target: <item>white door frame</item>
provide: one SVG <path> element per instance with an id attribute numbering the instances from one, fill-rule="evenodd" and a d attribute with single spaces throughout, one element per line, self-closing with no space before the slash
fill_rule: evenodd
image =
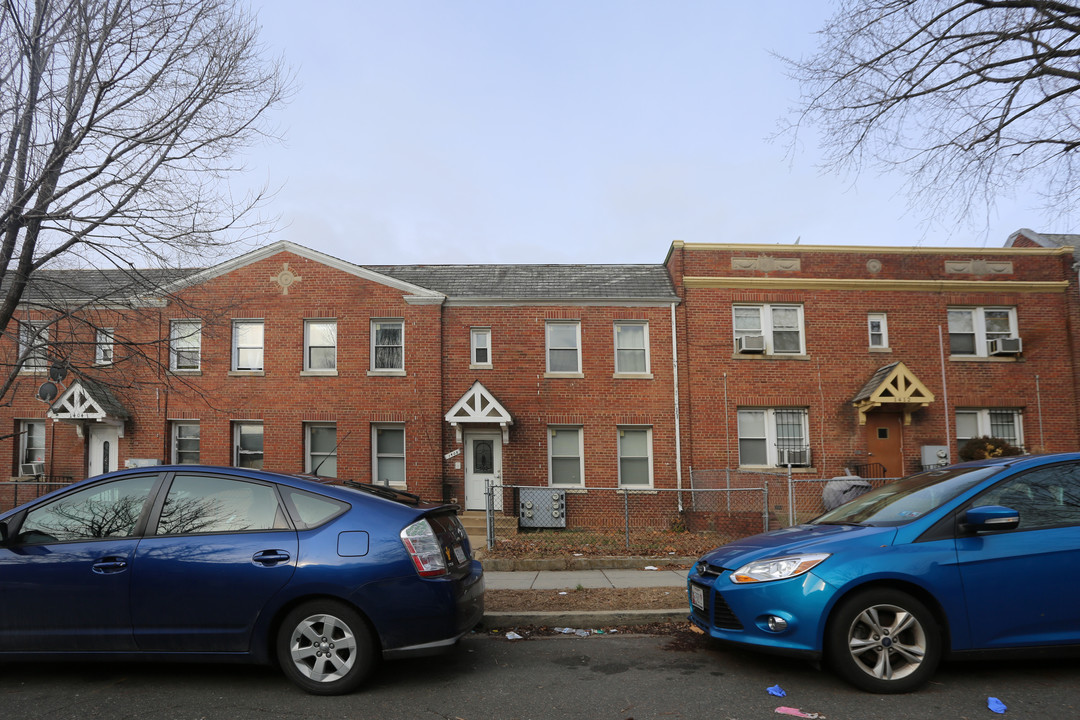
<path id="1" fill-rule="evenodd" d="M 112 471 L 118 469 L 118 451 L 119 439 L 121 435 L 120 428 L 115 425 L 97 423 L 89 425 L 87 434 L 88 452 L 88 476 L 93 476 Z M 107 456 L 108 468 L 103 464 L 105 454 L 102 449 L 107 441 L 109 445 L 109 451 Z"/>
<path id="2" fill-rule="evenodd" d="M 465 496 L 464 505 L 466 510 L 486 510 L 486 479 L 490 477 L 495 485 L 501 484 L 502 478 L 502 434 L 498 431 L 484 430 L 468 430 L 463 433 L 465 481 Z M 478 474 L 473 472 L 473 441 L 479 439 L 492 441 L 493 461 L 493 472 L 489 474 Z M 494 493 L 494 510 L 502 510 L 502 491 Z"/>

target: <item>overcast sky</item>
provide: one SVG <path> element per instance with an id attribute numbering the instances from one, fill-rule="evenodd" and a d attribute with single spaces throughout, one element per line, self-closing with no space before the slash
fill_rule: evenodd
<path id="1" fill-rule="evenodd" d="M 775 0 L 766 4 L 714 0 L 325 0 L 253 0 L 267 46 L 283 54 L 300 87 L 289 106 L 275 116 L 285 142 L 249 153 L 246 180 L 279 189 L 267 209 L 280 216 L 280 229 L 271 238 L 290 240 L 355 263 L 661 263 L 672 241 L 867 245 L 1000 246 L 1021 226 L 1050 233 L 1073 230 L 1052 224 L 1035 197 L 1018 188 L 1014 198 L 1002 198 L 996 216 L 971 226 L 948 218 L 932 221 L 908 211 L 900 178 L 865 174 L 855 179 L 823 175 L 816 167 L 818 152 L 810 135 L 792 155 L 786 142 L 769 140 L 799 92 L 774 54 L 808 55 L 832 4 L 818 0 Z"/>

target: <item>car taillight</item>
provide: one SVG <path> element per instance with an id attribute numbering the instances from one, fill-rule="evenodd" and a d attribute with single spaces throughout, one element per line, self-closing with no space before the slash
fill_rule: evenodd
<path id="1" fill-rule="evenodd" d="M 422 519 L 401 530 L 400 537 L 405 547 L 410 554 L 417 571 L 421 577 L 434 577 L 448 574 L 447 563 L 437 536 L 426 519 Z"/>

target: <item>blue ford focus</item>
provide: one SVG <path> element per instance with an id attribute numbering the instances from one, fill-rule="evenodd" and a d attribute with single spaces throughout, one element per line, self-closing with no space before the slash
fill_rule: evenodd
<path id="1" fill-rule="evenodd" d="M 1080 459 L 1079 453 L 975 461 L 918 474 L 870 491 L 808 523 L 741 539 L 703 555 L 687 577 L 692 621 L 715 638 L 755 648 L 825 660 L 843 678 L 866 691 L 885 693 L 908 692 L 928 682 L 942 658 L 1033 649 L 1059 651 L 1080 645 Z"/>
<path id="2" fill-rule="evenodd" d="M 482 618 L 485 580 L 452 505 L 422 503 L 416 496 L 382 487 L 352 483 L 334 485 L 308 478 L 235 468 L 166 466 L 120 471 L 87 480 L 0 515 L 0 660 L 108 659 L 233 660 L 279 664 L 287 677 L 310 693 L 330 695 L 355 690 L 379 658 L 424 654 L 452 645 Z"/>

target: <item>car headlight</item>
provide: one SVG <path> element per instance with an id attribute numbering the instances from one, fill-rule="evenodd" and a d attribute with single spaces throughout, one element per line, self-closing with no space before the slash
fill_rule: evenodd
<path id="1" fill-rule="evenodd" d="M 749 563 L 732 572 L 730 577 L 731 581 L 738 584 L 766 582 L 795 577 L 803 574 L 815 567 L 831 555 L 827 553 L 819 553 L 770 558 Z"/>

